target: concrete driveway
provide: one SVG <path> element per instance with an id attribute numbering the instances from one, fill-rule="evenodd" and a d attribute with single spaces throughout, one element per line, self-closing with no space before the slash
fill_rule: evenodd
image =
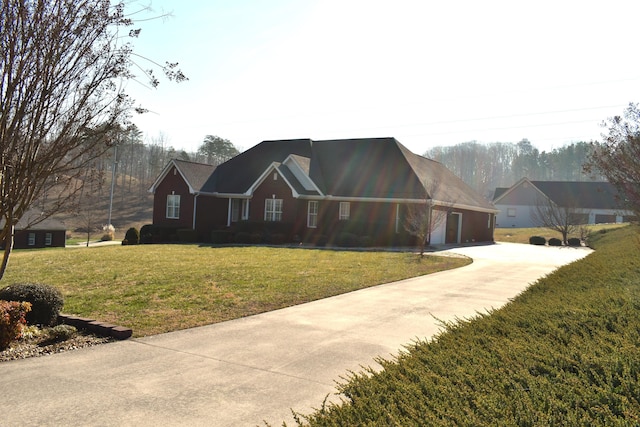
<path id="1" fill-rule="evenodd" d="M 458 269 L 383 285 L 323 300 L 233 321 L 171 333 L 103 345 L 61 354 L 0 364 L 0 426 L 158 426 L 163 425 L 208 426 L 230 426 L 281 425 L 283 420 L 293 426 L 291 409 L 306 414 L 320 406 L 325 396 L 335 401 L 335 383 L 349 371 L 360 371 L 362 366 L 376 367 L 375 357 L 391 357 L 416 338 L 429 338 L 439 331 L 437 318 L 444 320 L 474 316 L 476 312 L 499 307 L 524 290 L 533 282 L 560 266 L 589 255 L 587 248 L 561 248 L 501 243 L 493 245 L 451 249 L 443 252 L 467 255 L 475 260 L 471 265 Z"/>

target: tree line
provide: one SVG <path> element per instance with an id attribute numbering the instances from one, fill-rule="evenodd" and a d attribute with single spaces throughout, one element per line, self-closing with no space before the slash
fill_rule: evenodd
<path id="1" fill-rule="evenodd" d="M 585 173 L 582 166 L 587 163 L 593 150 L 591 143 L 583 142 L 577 142 L 549 151 L 541 151 L 537 148 L 526 138 L 516 143 L 503 143 L 499 142 L 484 144 L 476 142 L 468 142 L 450 146 L 438 146 L 427 151 L 423 156 L 439 161 L 469 185 L 487 198 L 492 198 L 494 190 L 498 187 L 510 187 L 523 177 L 533 180 L 572 181 L 605 180 L 599 174 L 594 175 Z"/>

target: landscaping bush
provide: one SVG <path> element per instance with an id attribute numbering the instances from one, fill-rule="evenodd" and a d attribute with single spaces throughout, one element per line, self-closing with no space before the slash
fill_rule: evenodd
<path id="1" fill-rule="evenodd" d="M 328 243 L 328 237 L 325 235 L 320 235 L 317 239 L 315 243 L 316 246 L 319 247 L 325 247 Z"/>
<path id="2" fill-rule="evenodd" d="M 359 243 L 359 239 L 357 235 L 347 232 L 342 232 L 338 234 L 336 241 L 337 246 L 344 247 L 357 247 Z"/>
<path id="3" fill-rule="evenodd" d="M 102 241 L 110 241 L 114 240 L 115 236 L 115 229 L 113 225 L 109 224 L 103 226 L 103 235 L 101 238 Z"/>
<path id="4" fill-rule="evenodd" d="M 552 238 L 548 240 L 549 246 L 562 246 L 562 242 L 560 239 L 556 238 Z"/>
<path id="5" fill-rule="evenodd" d="M 2 351 L 9 347 L 11 342 L 21 337 L 23 328 L 26 323 L 25 315 L 31 310 L 31 304 L 27 302 L 9 301 L 0 300 L 0 351 Z"/>
<path id="6" fill-rule="evenodd" d="M 141 227 L 139 234 L 139 243 L 142 244 L 148 244 L 153 242 L 153 225 L 151 224 L 146 224 Z"/>
<path id="7" fill-rule="evenodd" d="M 546 240 L 544 237 L 538 236 L 533 236 L 529 238 L 529 243 L 533 245 L 544 245 L 546 244 Z"/>
<path id="8" fill-rule="evenodd" d="M 126 232 L 124 240 L 122 241 L 122 245 L 135 245 L 139 244 L 140 239 L 140 235 L 138 231 L 135 227 L 131 227 Z"/>
<path id="9" fill-rule="evenodd" d="M 569 238 L 568 241 L 568 245 L 574 247 L 580 247 L 581 245 L 581 240 L 578 238 Z"/>
<path id="10" fill-rule="evenodd" d="M 251 233 L 242 231 L 243 232 L 237 232 L 235 235 L 234 240 L 236 243 L 243 244 L 250 244 L 251 242 Z"/>
<path id="11" fill-rule="evenodd" d="M 211 233 L 211 239 L 212 243 L 217 244 L 222 244 L 231 243 L 233 238 L 233 233 L 229 230 L 213 230 Z"/>
<path id="12" fill-rule="evenodd" d="M 281 245 L 285 243 L 285 235 L 282 233 L 272 233 L 267 236 L 267 243 L 269 243 L 275 245 Z"/>
<path id="13" fill-rule="evenodd" d="M 29 302 L 31 305 L 31 311 L 27 314 L 26 319 L 27 323 L 31 325 L 37 324 L 50 326 L 56 324 L 58 315 L 63 306 L 64 302 L 62 295 L 56 288 L 45 284 L 26 283 L 24 284 L 14 284 L 6 287 L 0 291 L 0 300 L 24 302 Z"/>
<path id="14" fill-rule="evenodd" d="M 196 230 L 192 229 L 178 229 L 176 232 L 178 240 L 178 241 L 186 243 L 193 243 L 197 242 L 197 234 Z"/>
<path id="15" fill-rule="evenodd" d="M 362 247 L 372 247 L 374 244 L 374 240 L 369 236 L 361 236 L 359 240 L 359 246 Z"/>
<path id="16" fill-rule="evenodd" d="M 48 341 L 54 342 L 58 342 L 65 341 L 69 339 L 74 337 L 77 333 L 77 328 L 71 325 L 61 324 L 54 327 L 48 330 Z"/>

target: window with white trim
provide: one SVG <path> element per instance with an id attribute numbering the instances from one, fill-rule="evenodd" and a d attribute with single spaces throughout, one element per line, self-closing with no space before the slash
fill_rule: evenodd
<path id="1" fill-rule="evenodd" d="M 339 209 L 339 220 L 349 220 L 350 216 L 350 202 L 340 202 Z"/>
<path id="2" fill-rule="evenodd" d="M 52 233 L 46 233 L 45 236 L 45 245 L 47 246 L 51 246 L 52 244 Z"/>
<path id="3" fill-rule="evenodd" d="M 170 219 L 178 219 L 180 211 L 180 195 L 170 194 L 172 195 L 167 195 L 166 217 Z"/>
<path id="4" fill-rule="evenodd" d="M 510 217 L 515 217 L 516 215 L 516 208 L 508 208 L 507 211 L 507 216 Z"/>
<path id="5" fill-rule="evenodd" d="M 34 233 L 28 233 L 28 245 L 30 246 L 34 246 L 36 242 L 36 234 Z"/>
<path id="6" fill-rule="evenodd" d="M 308 210 L 307 227 L 310 228 L 315 228 L 317 227 L 318 205 L 318 201 L 309 201 L 308 204 Z"/>
<path id="7" fill-rule="evenodd" d="M 265 199 L 265 208 L 264 221 L 282 221 L 282 213 L 283 199 L 277 199 L 273 198 L 271 199 Z"/>
<path id="8" fill-rule="evenodd" d="M 248 219 L 248 199 L 232 199 L 232 216 L 231 221 L 234 222 L 243 221 Z"/>

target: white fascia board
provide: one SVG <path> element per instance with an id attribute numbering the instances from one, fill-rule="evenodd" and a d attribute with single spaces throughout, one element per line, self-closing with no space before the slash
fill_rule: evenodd
<path id="1" fill-rule="evenodd" d="M 248 197 L 252 196 L 256 188 L 263 183 L 271 173 L 275 171 L 285 182 L 290 188 L 292 192 L 294 198 L 298 198 L 299 195 L 291 184 L 286 178 L 279 170 L 277 162 L 273 162 L 270 166 L 265 169 L 265 170 L 256 181 L 252 184 L 244 195 Z"/>
<path id="2" fill-rule="evenodd" d="M 442 201 L 430 199 L 433 207 L 442 207 L 453 208 L 472 211 L 478 212 L 491 213 L 497 213 L 501 211 L 498 209 L 481 207 L 463 204 L 457 203 L 453 203 Z M 423 199 L 421 200 L 417 200 L 413 203 L 422 204 L 426 204 L 427 200 Z"/>
<path id="3" fill-rule="evenodd" d="M 499 197 L 494 201 L 493 202 L 494 204 L 498 204 L 498 202 L 524 183 L 527 182 L 539 192 L 542 192 L 536 187 L 535 187 L 527 177 L 522 177 L 517 183 L 513 185 L 508 189 Z"/>
<path id="4" fill-rule="evenodd" d="M 282 164 L 287 166 L 288 167 L 287 163 L 290 162 L 294 164 L 295 166 L 311 185 L 315 191 L 317 191 L 319 195 L 323 195 L 323 193 L 322 192 L 311 178 L 310 176 L 306 174 L 302 168 L 292 155 L 289 155 L 282 163 Z M 293 172 L 295 177 L 295 172 L 291 171 Z"/>
<path id="5" fill-rule="evenodd" d="M 155 193 L 157 187 L 166 177 L 174 166 L 178 172 L 183 180 L 187 185 L 189 189 L 189 194 L 197 194 L 197 191 L 192 187 L 190 182 L 186 178 L 178 166 L 173 158 L 165 167 L 159 176 L 151 187 L 148 191 L 150 193 Z"/>

